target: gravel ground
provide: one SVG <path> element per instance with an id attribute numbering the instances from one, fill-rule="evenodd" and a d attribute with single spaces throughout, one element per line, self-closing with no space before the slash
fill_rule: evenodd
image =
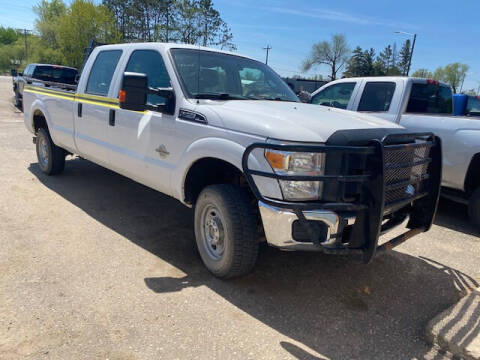
<path id="1" fill-rule="evenodd" d="M 371 265 L 352 263 L 343 258 L 307 253 L 288 253 L 269 248 L 262 252 L 255 271 L 246 277 L 225 282 L 213 278 L 204 268 L 193 247 L 192 211 L 174 200 L 87 161 L 76 158 L 67 161 L 65 172 L 61 176 L 47 177 L 39 171 L 31 136 L 24 127 L 22 114 L 13 107 L 10 77 L 0 77 L 0 150 L 3 160 L 0 166 L 0 359 L 359 359 L 440 359 L 444 357 L 424 341 L 424 328 L 430 319 L 456 302 L 480 283 L 480 241 L 475 231 L 468 223 L 465 207 L 449 202 L 442 202 L 436 222 L 431 231 L 413 238 L 387 255 L 377 257 Z"/>

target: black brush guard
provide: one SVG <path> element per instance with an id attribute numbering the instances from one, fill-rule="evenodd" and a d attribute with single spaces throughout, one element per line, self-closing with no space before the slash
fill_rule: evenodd
<path id="1" fill-rule="evenodd" d="M 255 143 L 247 147 L 242 158 L 243 171 L 254 195 L 265 204 L 294 211 L 309 237 L 318 250 L 330 254 L 348 255 L 359 258 L 367 264 L 378 253 L 387 251 L 419 233 L 426 231 L 430 228 L 435 215 L 439 197 L 441 178 L 441 146 L 440 139 L 431 133 L 389 134 L 380 140 L 373 140 L 364 146 L 298 145 Z M 291 152 L 310 152 L 326 154 L 326 170 L 324 176 L 298 175 L 281 175 L 270 172 L 249 169 L 248 162 L 250 155 L 256 149 L 267 149 Z M 297 202 L 280 200 L 264 197 L 260 192 L 252 176 L 272 178 L 278 180 L 303 181 L 323 181 L 323 201 Z M 323 246 L 313 227 L 303 214 L 304 210 L 330 210 L 342 215 L 354 214 L 356 218 L 354 225 L 349 230 L 350 241 L 332 248 Z M 378 240 L 381 235 L 403 221 L 408 215 L 409 219 L 406 232 L 378 246 Z M 333 168 L 329 165 L 329 158 L 336 164 Z"/>

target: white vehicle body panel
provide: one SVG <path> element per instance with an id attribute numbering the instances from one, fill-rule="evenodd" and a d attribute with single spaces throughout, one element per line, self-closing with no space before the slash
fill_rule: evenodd
<path id="1" fill-rule="evenodd" d="M 356 84 L 346 110 L 357 112 L 362 94 L 367 82 L 393 82 L 396 86 L 388 112 L 360 112 L 393 122 L 400 125 L 413 132 L 433 132 L 441 138 L 442 142 L 443 166 L 442 185 L 464 191 L 467 172 L 471 161 L 474 155 L 480 153 L 480 121 L 474 118 L 466 117 L 408 113 L 405 112 L 412 84 L 416 82 L 425 82 L 425 79 L 402 77 L 368 77 L 364 78 L 346 78 L 328 83 L 313 93 L 312 97 L 334 84 L 355 82 Z"/>
<path id="2" fill-rule="evenodd" d="M 402 128 L 397 124 L 365 114 L 360 114 L 338 109 L 321 108 L 308 104 L 275 101 L 193 100 L 185 97 L 172 64 L 169 53 L 170 48 L 200 48 L 196 46 L 170 44 L 148 43 L 98 46 L 90 56 L 83 70 L 74 98 L 40 94 L 30 91 L 25 96 L 25 124 L 32 133 L 33 114 L 40 113 L 45 116 L 53 140 L 55 144 L 83 157 L 184 202 L 184 181 L 189 169 L 197 160 L 210 157 L 226 161 L 241 170 L 241 158 L 246 147 L 255 142 L 264 142 L 268 139 L 306 143 L 323 143 L 336 131 L 345 129 Z M 152 111 L 142 113 L 120 109 L 117 105 L 102 105 L 93 100 L 83 100 L 89 73 L 99 51 L 118 49 L 123 51 L 108 92 L 108 99 L 117 99 L 123 74 L 130 55 L 134 50 L 152 49 L 161 53 L 176 96 L 176 107 L 173 116 Z M 208 124 L 196 123 L 178 118 L 180 108 L 201 113 L 207 118 Z M 276 180 L 259 182 L 260 191 L 275 197 L 282 197 Z M 261 152 L 250 159 L 252 167 L 272 171 Z M 115 126 L 109 126 L 109 113 L 112 108 L 115 112 Z M 163 156 L 157 151 L 161 145 L 168 150 L 168 156 Z M 82 116 L 78 117 L 78 103 L 82 103 Z"/>

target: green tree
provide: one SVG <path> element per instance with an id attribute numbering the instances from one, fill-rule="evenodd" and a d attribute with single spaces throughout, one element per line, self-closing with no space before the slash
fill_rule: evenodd
<path id="1" fill-rule="evenodd" d="M 357 77 L 362 76 L 363 72 L 363 65 L 364 61 L 363 56 L 364 58 L 364 53 L 361 47 L 357 46 L 352 52 L 352 55 L 347 65 L 346 71 L 344 72 L 344 76 L 347 77 Z"/>
<path id="2" fill-rule="evenodd" d="M 56 49 L 58 46 L 59 19 L 66 15 L 67 9 L 65 3 L 61 0 L 50 0 L 52 1 L 42 0 L 39 4 L 33 7 L 34 12 L 37 14 L 37 18 L 35 22 L 35 26 L 45 45 Z"/>
<path id="3" fill-rule="evenodd" d="M 400 60 L 398 64 L 398 67 L 402 75 L 407 75 L 411 54 L 411 43 L 409 39 L 407 39 L 403 45 L 401 49 L 399 54 L 400 58 Z"/>
<path id="4" fill-rule="evenodd" d="M 348 60 L 348 56 L 350 52 L 345 36 L 342 34 L 334 34 L 330 41 L 324 41 L 314 44 L 313 44 L 310 56 L 303 61 L 302 68 L 304 72 L 309 70 L 313 67 L 320 65 L 327 65 L 330 69 L 330 73 L 329 78 L 334 81 L 337 77 L 337 73 L 344 67 Z"/>
<path id="5" fill-rule="evenodd" d="M 96 5 L 92 0 L 74 0 L 70 5 L 65 15 L 59 19 L 58 40 L 59 46 L 66 59 L 67 64 L 76 67 L 80 67 L 83 61 L 83 53 L 88 44 L 91 38 L 103 43 L 115 43 L 119 38 L 115 25 L 115 20 L 112 13 L 104 5 Z"/>
<path id="6" fill-rule="evenodd" d="M 362 50 L 358 45 L 353 51 L 346 70 L 343 76 L 350 77 L 357 77 L 372 76 L 376 75 L 375 70 L 374 62 L 375 56 L 375 51 L 372 47 L 370 50 Z"/>
<path id="7" fill-rule="evenodd" d="M 469 67 L 468 65 L 456 62 L 442 67 L 437 68 L 433 75 L 435 79 L 443 81 L 449 84 L 452 88 L 455 94 L 461 85 L 462 85 Z"/>
<path id="8" fill-rule="evenodd" d="M 36 62 L 41 62 L 59 64 L 64 64 L 66 61 L 65 57 L 59 46 L 59 27 L 60 19 L 66 15 L 67 11 L 67 7 L 62 0 L 43 0 L 38 5 L 34 6 L 34 12 L 37 14 L 37 18 L 35 22 L 35 27 L 40 36 L 40 42 L 35 40 L 35 49 L 32 55 Z"/>
<path id="9" fill-rule="evenodd" d="M 421 69 L 417 69 L 411 76 L 413 77 L 424 78 L 432 78 L 434 77 L 432 72 L 427 69 L 423 68 L 419 68 Z"/>
<path id="10" fill-rule="evenodd" d="M 2 45 L 6 45 L 14 43 L 19 38 L 20 34 L 14 29 L 13 28 L 0 26 L 0 44 Z"/>

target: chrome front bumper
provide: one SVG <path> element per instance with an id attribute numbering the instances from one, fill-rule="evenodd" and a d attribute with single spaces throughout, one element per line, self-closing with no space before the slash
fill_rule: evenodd
<path id="1" fill-rule="evenodd" d="M 297 216 L 292 210 L 279 208 L 271 206 L 259 201 L 258 203 L 263 224 L 265 234 L 268 244 L 286 250 L 295 250 L 314 251 L 320 249 L 312 242 L 300 242 L 293 239 L 292 232 L 292 226 L 295 220 L 299 220 Z M 307 220 L 322 221 L 327 227 L 327 233 L 325 238 L 319 243 L 324 247 L 335 247 L 339 237 L 338 231 L 341 218 L 337 213 L 329 210 L 310 210 L 302 212 Z M 347 225 L 353 225 L 355 221 L 355 216 L 341 217 L 345 220 Z"/>

